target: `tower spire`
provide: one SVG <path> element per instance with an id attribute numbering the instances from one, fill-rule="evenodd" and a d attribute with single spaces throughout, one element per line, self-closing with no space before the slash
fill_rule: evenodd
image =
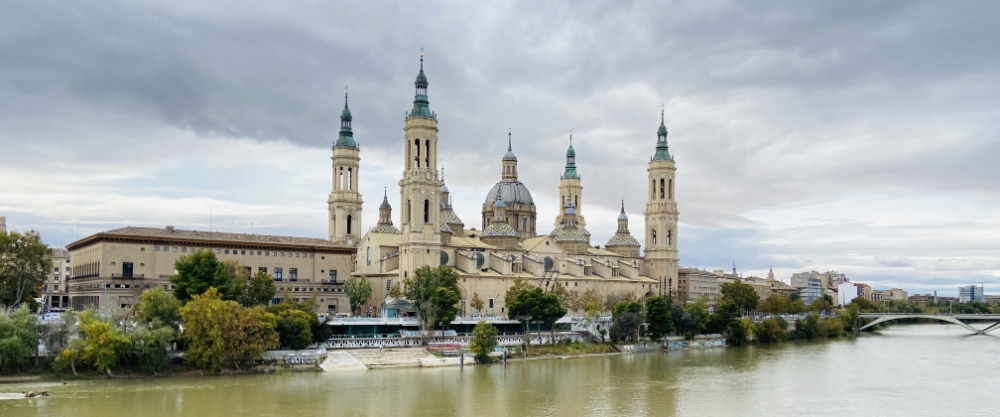
<path id="1" fill-rule="evenodd" d="M 427 88 L 429 84 L 425 75 L 423 66 L 424 58 L 423 48 L 421 48 L 420 57 L 420 69 L 415 82 L 415 98 L 413 104 L 413 108 L 408 116 L 412 117 L 416 116 L 430 118 L 434 118 L 434 114 L 429 110 L 429 103 L 427 95 Z"/>
<path id="2" fill-rule="evenodd" d="M 511 130 L 509 126 L 508 131 L 508 152 L 512 152 L 511 137 Z"/>
<path id="3" fill-rule="evenodd" d="M 656 151 L 652 159 L 655 160 L 666 160 L 673 161 L 672 157 L 669 153 L 667 142 L 667 130 L 665 126 L 665 107 L 661 107 L 661 123 L 657 131 L 657 140 Z"/>
<path id="4" fill-rule="evenodd" d="M 341 114 L 341 127 L 338 138 L 335 144 L 337 146 L 357 147 L 357 145 L 353 138 L 352 126 L 352 116 L 348 106 L 348 90 L 346 85 L 344 94 L 345 100 L 345 106 Z"/>
<path id="5" fill-rule="evenodd" d="M 576 170 L 575 159 L 575 150 L 572 144 L 572 131 L 571 129 L 569 138 L 570 144 L 566 154 L 566 164 L 565 171 L 562 178 L 570 178 L 579 179 L 579 175 Z"/>

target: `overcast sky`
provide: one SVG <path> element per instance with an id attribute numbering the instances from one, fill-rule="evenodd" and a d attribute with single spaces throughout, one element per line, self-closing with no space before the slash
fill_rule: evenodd
<path id="1" fill-rule="evenodd" d="M 384 186 L 396 208 L 402 164 L 404 113 L 411 108 L 420 47 L 425 49 L 430 103 L 440 122 L 439 156 L 458 213 L 468 227 L 478 227 L 482 200 L 499 177 L 509 127 L 521 175 L 538 205 L 539 233 L 549 233 L 556 213 L 557 186 L 571 129 L 584 189 L 584 210 L 593 243 L 603 245 L 614 232 L 620 201 L 624 199 L 633 234 L 642 241 L 646 165 L 654 150 L 661 105 L 665 105 L 670 149 L 677 162 L 681 265 L 712 269 L 738 269 L 746 275 L 764 275 L 770 266 L 785 281 L 795 271 L 834 269 L 876 287 L 954 295 L 959 285 L 992 281 L 1000 293 L 1000 35 L 1000 3 L 920 1 L 876 2 L 581 2 L 339 2 L 152 1 L 102 2 L 0 0 L 0 211 L 11 229 L 38 229 L 50 245 L 62 246 L 88 234 L 128 225 L 198 229 L 213 230 L 326 237 L 326 200 L 331 188 L 330 147 L 337 134 L 345 84 L 349 86 L 355 138 L 361 146 L 365 230 L 375 224 Z"/>

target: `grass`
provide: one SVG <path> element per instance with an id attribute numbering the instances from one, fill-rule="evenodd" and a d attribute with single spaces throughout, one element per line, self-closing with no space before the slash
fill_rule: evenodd
<path id="1" fill-rule="evenodd" d="M 618 351 L 612 345 L 605 343 L 584 343 L 579 341 L 566 344 L 562 343 L 554 345 L 532 346 L 527 347 L 527 357 L 551 356 L 574 355 L 593 354 L 612 353 Z"/>

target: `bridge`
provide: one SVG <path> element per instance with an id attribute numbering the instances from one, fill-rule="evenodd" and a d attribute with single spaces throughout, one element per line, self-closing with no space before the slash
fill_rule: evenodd
<path id="1" fill-rule="evenodd" d="M 862 313 L 858 315 L 859 319 L 876 319 L 860 327 L 859 331 L 890 321 L 904 319 L 926 319 L 942 321 L 960 326 L 976 334 L 987 334 L 1000 328 L 1000 314 L 891 314 L 869 313 Z M 983 329 L 978 329 L 966 323 L 968 321 L 989 321 L 993 323 Z"/>

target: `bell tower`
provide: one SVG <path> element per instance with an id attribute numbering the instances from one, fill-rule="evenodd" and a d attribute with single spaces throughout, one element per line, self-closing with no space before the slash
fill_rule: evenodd
<path id="1" fill-rule="evenodd" d="M 577 171 L 575 161 L 576 154 L 572 144 L 572 133 L 570 133 L 570 144 L 566 154 L 566 165 L 564 173 L 560 178 L 559 188 L 560 202 L 560 207 L 566 207 L 570 202 L 574 206 L 576 222 L 582 228 L 586 226 L 586 222 L 582 213 L 582 191 L 581 178 Z M 557 227 L 560 225 L 565 214 L 561 209 L 555 223 Z"/>
<path id="2" fill-rule="evenodd" d="M 664 123 L 664 113 L 661 109 L 661 123 L 657 132 L 656 150 L 648 165 L 648 194 L 645 215 L 645 256 L 644 263 L 645 275 L 659 280 L 662 295 L 675 296 L 677 292 L 677 274 L 679 261 L 677 228 L 679 215 L 675 199 L 675 181 L 676 168 L 674 159 L 669 153 L 667 142 L 667 130 Z"/>
<path id="3" fill-rule="evenodd" d="M 360 241 L 361 231 L 362 197 L 358 190 L 360 159 L 359 155 L 360 151 L 353 137 L 352 126 L 352 116 L 348 106 L 348 94 L 345 89 L 345 106 L 341 115 L 341 127 L 338 138 L 332 149 L 333 183 L 332 191 L 328 199 L 329 223 L 329 241 L 349 245 L 353 245 Z"/>
<path id="4" fill-rule="evenodd" d="M 412 110 L 408 113 L 404 123 L 404 163 L 403 178 L 399 181 L 401 201 L 400 278 L 405 279 L 413 276 L 415 270 L 423 266 L 435 267 L 440 265 L 440 251 L 441 243 L 439 190 L 444 186 L 438 175 L 437 160 L 438 129 L 436 115 L 430 111 L 427 93 L 428 82 L 423 70 L 423 53 L 420 53 L 420 69 L 415 82 L 416 91 Z"/>

